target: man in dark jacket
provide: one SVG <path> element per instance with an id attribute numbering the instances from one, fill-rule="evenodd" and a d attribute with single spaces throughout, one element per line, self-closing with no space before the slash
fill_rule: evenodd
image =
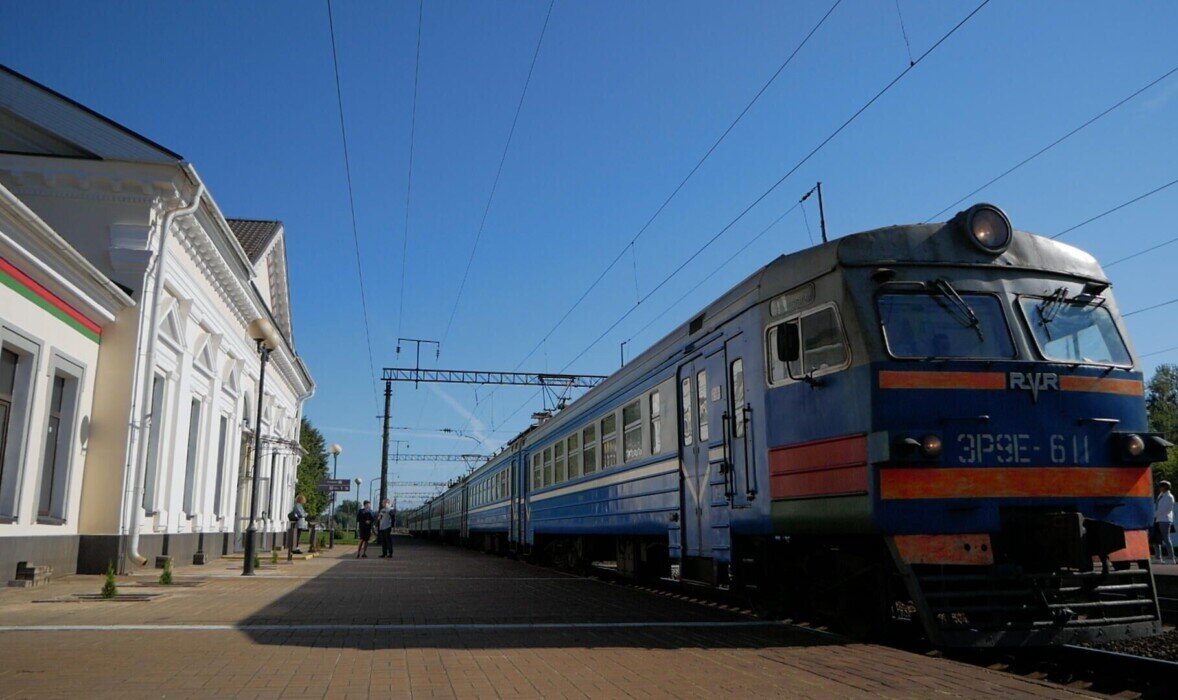
<path id="1" fill-rule="evenodd" d="M 371 502 L 366 499 L 357 514 L 358 533 L 359 543 L 356 558 L 368 558 L 367 552 L 368 544 L 372 534 L 372 530 L 375 518 L 370 506 Z"/>

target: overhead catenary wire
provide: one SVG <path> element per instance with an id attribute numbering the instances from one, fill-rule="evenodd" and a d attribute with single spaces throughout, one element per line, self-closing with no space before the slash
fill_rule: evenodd
<path id="1" fill-rule="evenodd" d="M 770 87 L 780 76 L 840 4 L 843 0 L 836 0 L 826 12 L 746 104 L 720 135 L 709 147 L 677 185 L 666 197 L 630 240 L 606 266 L 586 289 L 516 366 L 516 371 L 540 349 L 543 345 L 563 324 L 631 248 L 682 190 Z"/>
<path id="2" fill-rule="evenodd" d="M 403 324 L 405 291 L 409 234 L 410 226 L 411 199 L 413 176 L 416 118 L 420 70 L 421 44 L 424 0 L 419 1 L 414 70 L 413 94 L 412 98 L 407 171 L 403 239 L 401 262 L 397 325 L 397 337 L 401 337 Z"/>
<path id="3" fill-rule="evenodd" d="M 375 364 L 373 358 L 371 334 L 360 248 L 353 186 L 350 168 L 350 163 L 337 48 L 334 26 L 332 0 L 326 0 L 337 101 L 350 214 L 362 313 L 369 368 L 374 401 L 379 404 L 375 371 Z"/>
<path id="4" fill-rule="evenodd" d="M 648 299 L 666 284 L 771 194 L 884 95 L 889 91 L 988 4 L 991 0 L 984 0 L 931 46 L 898 74 L 795 164 L 788 171 L 744 208 L 738 214 L 673 270 L 586 346 L 559 371 L 564 372 L 600 342 Z M 801 206 L 800 202 L 793 207 Z"/>
<path id="5" fill-rule="evenodd" d="M 1178 298 L 1173 299 L 1155 304 L 1129 312 L 1122 314 L 1122 318 L 1127 318 L 1142 313 L 1178 303 Z"/>
<path id="6" fill-rule="evenodd" d="M 514 135 L 547 30 L 554 6 L 555 0 L 550 0 L 548 9 L 533 54 L 525 80 L 490 191 L 471 249 L 455 300 L 440 341 L 445 344 L 460 303 L 495 196 Z"/>
<path id="7" fill-rule="evenodd" d="M 986 182 L 929 217 L 921 223 L 927 223 L 935 220 L 945 213 L 956 207 L 963 202 L 984 190 L 1046 153 L 1073 136 L 1161 82 L 1178 71 L 1177 65 L 1154 80 L 1125 97 L 1052 142 Z"/>
<path id="8" fill-rule="evenodd" d="M 598 337 L 559 371 L 566 371 L 570 365 L 581 357 L 638 308 L 640 304 L 659 290 L 735 225 L 786 181 L 791 176 L 835 138 L 912 70 L 990 2 L 990 0 L 984 0 L 979 5 L 880 90 L 794 165 L 789 170 L 745 207 L 738 214 L 674 269 Z M 794 207 L 801 206 L 800 200 Z"/>
<path id="9" fill-rule="evenodd" d="M 1175 179 L 1154 189 L 1115 206 L 1107 210 L 1055 234 L 1050 237 L 1053 239 L 1058 239 L 1064 235 L 1089 224 L 1117 211 L 1133 204 L 1152 195 L 1162 191 L 1178 183 L 1178 179 Z M 1118 263 L 1128 258 L 1122 258 Z"/>

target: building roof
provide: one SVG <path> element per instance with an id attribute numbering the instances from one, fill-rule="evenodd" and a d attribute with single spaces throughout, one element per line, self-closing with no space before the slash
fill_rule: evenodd
<path id="1" fill-rule="evenodd" d="M 281 221 L 245 219 L 226 219 L 241 246 L 246 253 L 251 263 L 256 263 L 267 249 L 282 227 Z"/>

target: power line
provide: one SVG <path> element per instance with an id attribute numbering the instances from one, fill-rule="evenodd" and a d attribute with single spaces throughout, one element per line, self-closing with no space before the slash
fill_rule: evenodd
<path id="1" fill-rule="evenodd" d="M 1178 298 L 1170 300 L 1122 314 L 1122 318 L 1126 318 L 1137 314 L 1178 303 Z"/>
<path id="2" fill-rule="evenodd" d="M 1109 268 L 1120 263 L 1140 256 L 1169 245 L 1178 242 L 1178 237 L 1174 237 L 1164 242 L 1150 247 L 1144 250 L 1126 256 L 1104 265 L 1103 268 L 1107 270 Z"/>
<path id="3" fill-rule="evenodd" d="M 936 219 L 946 212 L 1024 166 L 1117 109 L 1178 71 L 1178 65 L 1146 85 L 1120 100 L 1085 122 L 1000 174 L 975 189 L 926 219 L 923 223 L 927 223 Z"/>
<path id="4" fill-rule="evenodd" d="M 350 171 L 350 163 L 338 59 L 331 0 L 327 0 L 327 7 L 335 83 L 347 187 L 356 262 L 368 358 L 374 401 L 378 401 L 368 310 L 366 302 L 366 293 L 362 266 L 352 179 Z"/>
<path id="5" fill-rule="evenodd" d="M 1178 183 L 1178 178 L 1163 185 L 1129 200 L 1066 229 L 1052 236 L 1051 239 L 1058 239 L 1064 235 L 1139 201 Z M 1128 258 L 1124 258 L 1116 262 L 1122 261 Z"/>
<path id="6" fill-rule="evenodd" d="M 441 339 L 444 344 L 454 320 L 469 274 L 495 195 L 518 121 L 537 61 L 555 1 L 551 0 L 531 61 L 525 82 L 515 112 L 503 151 L 471 250 L 455 301 Z"/>
<path id="7" fill-rule="evenodd" d="M 1178 345 L 1154 351 L 1148 353 L 1140 354 L 1139 357 L 1145 357 L 1152 356 L 1178 350 Z"/>
<path id="8" fill-rule="evenodd" d="M 402 331 L 406 273 L 410 218 L 410 209 L 414 156 L 416 112 L 417 108 L 419 79 L 421 38 L 422 32 L 424 0 L 419 0 L 419 7 L 415 59 L 415 65 L 409 146 L 407 182 L 405 200 L 404 232 L 401 263 L 399 302 L 397 328 L 397 336 L 401 337 Z"/>
<path id="9" fill-rule="evenodd" d="M 757 197 L 738 214 L 654 287 L 636 303 L 627 310 L 560 370 L 564 372 L 625 320 L 646 300 L 660 289 L 774 191 L 799 169 L 869 108 L 934 51 L 954 34 L 982 9 L 989 4 L 990 0 L 983 0 L 980 4 L 942 36 L 929 48 L 888 83 L 800 160 L 774 183 Z M 789 210 L 800 206 L 800 201 Z M 512 416 L 523 406 L 513 411 Z"/>
<path id="10" fill-rule="evenodd" d="M 618 263 L 629 249 L 633 246 L 710 157 L 713 153 L 783 72 L 843 0 L 837 0 L 833 4 L 743 108 L 735 118 L 705 152 L 631 239 L 619 252 L 588 287 L 517 365 L 517 369 L 525 363 L 561 326 Z"/>
<path id="11" fill-rule="evenodd" d="M 984 0 L 977 7 L 927 50 L 886 85 L 767 189 L 746 206 L 741 212 L 694 252 L 617 320 L 596 340 L 585 348 L 561 370 L 563 372 L 633 312 L 644 301 L 660 289 L 766 198 L 864 112 L 978 12 L 991 1 Z M 801 206 L 800 202 L 794 206 Z"/>
<path id="12" fill-rule="evenodd" d="M 665 198 L 643 225 L 586 289 L 514 368 L 518 371 L 564 323 L 606 276 L 622 259 L 628 251 L 634 252 L 634 245 L 698 171 L 714 152 L 784 71 L 826 21 L 836 8 L 841 4 L 842 0 L 836 0 L 826 12 L 746 104 L 733 120 L 697 161 L 691 169 Z M 500 423 L 504 423 L 521 410 L 522 405 Z"/>

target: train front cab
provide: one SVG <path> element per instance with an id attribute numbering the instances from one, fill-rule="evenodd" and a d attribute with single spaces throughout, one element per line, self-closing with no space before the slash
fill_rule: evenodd
<path id="1" fill-rule="evenodd" d="M 1105 277 L 1093 258 L 1069 246 L 1008 229 L 1005 240 L 990 250 L 970 238 L 969 218 L 976 208 L 945 225 L 896 227 L 846 238 L 837 252 L 850 309 L 843 310 L 849 336 L 863 335 L 845 346 L 867 357 L 846 358 L 846 367 L 823 378 L 821 371 L 790 383 L 793 397 L 768 395 L 778 417 L 809 405 L 812 439 L 769 453 L 777 531 L 803 535 L 860 532 L 864 524 L 884 541 L 908 601 L 888 600 L 890 614 L 913 607 L 931 640 L 941 646 L 1035 645 L 1134 638 L 1160 633 L 1161 625 L 1149 561 L 1147 529 L 1152 518 L 1151 462 L 1165 459 L 1166 441 L 1148 431 L 1141 381 Z M 810 351 L 822 351 L 797 324 L 769 339 L 770 362 L 800 379 Z"/>

